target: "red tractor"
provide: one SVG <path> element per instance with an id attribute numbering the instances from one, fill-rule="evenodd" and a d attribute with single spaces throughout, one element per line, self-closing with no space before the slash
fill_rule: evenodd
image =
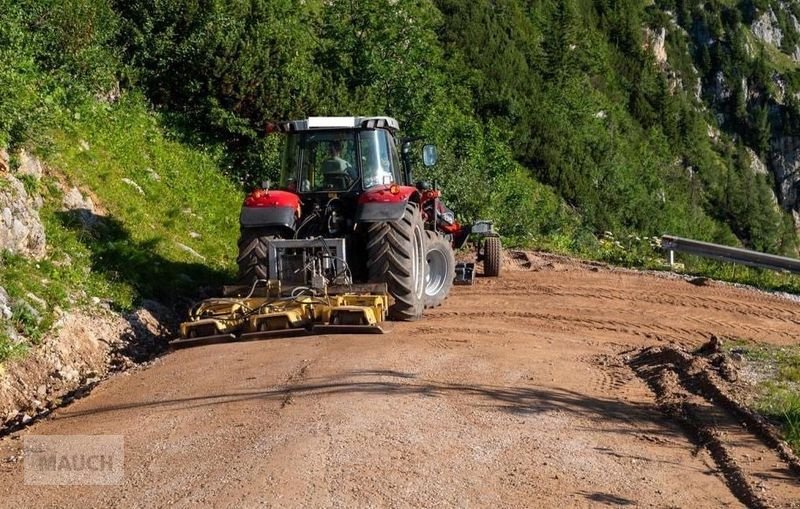
<path id="1" fill-rule="evenodd" d="M 239 283 L 246 286 L 261 280 L 277 279 L 286 284 L 311 284 L 307 281 L 292 281 L 295 275 L 319 274 L 329 284 L 385 283 L 393 302 L 388 309 L 389 318 L 395 320 L 416 320 L 428 308 L 442 304 L 454 282 L 471 283 L 474 264 L 456 264 L 454 252 L 470 238 L 479 237 L 478 260 L 484 262 L 484 275 L 497 276 L 500 268 L 500 240 L 489 222 L 482 221 L 470 226 L 462 226 L 441 202 L 439 190 L 426 183 L 412 184 L 411 146 L 417 139 L 398 139 L 399 122 L 389 117 L 313 117 L 269 125 L 267 131 L 283 133 L 285 137 L 280 180 L 276 187 L 267 185 L 250 193 L 246 198 L 240 216 L 241 236 L 239 242 Z M 422 152 L 424 165 L 429 166 L 436 164 L 437 155 L 434 145 L 425 145 Z M 308 255 L 315 250 L 325 253 L 324 257 Z"/>

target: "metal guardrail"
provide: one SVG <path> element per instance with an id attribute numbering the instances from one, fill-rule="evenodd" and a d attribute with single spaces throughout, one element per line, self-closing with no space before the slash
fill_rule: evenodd
<path id="1" fill-rule="evenodd" d="M 778 256 L 745 249 L 726 246 L 688 239 L 665 235 L 662 238 L 662 249 L 669 251 L 669 259 L 670 265 L 674 265 L 674 252 L 679 252 L 729 262 L 756 267 L 788 272 L 800 273 L 800 259 Z"/>

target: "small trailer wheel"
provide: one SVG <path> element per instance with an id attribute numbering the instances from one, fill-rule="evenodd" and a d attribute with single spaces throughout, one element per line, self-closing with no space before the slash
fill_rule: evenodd
<path id="1" fill-rule="evenodd" d="M 496 277 L 500 275 L 501 259 L 501 239 L 498 237 L 485 237 L 483 245 L 483 275 L 487 277 Z"/>

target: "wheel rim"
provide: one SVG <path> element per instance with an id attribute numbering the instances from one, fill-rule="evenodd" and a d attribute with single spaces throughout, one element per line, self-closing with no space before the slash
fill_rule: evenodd
<path id="1" fill-rule="evenodd" d="M 415 283 L 414 284 L 415 294 L 418 299 L 421 299 L 424 293 L 426 285 L 425 266 L 425 257 L 422 248 L 424 244 L 422 230 L 418 225 L 414 231 L 414 240 L 412 250 L 413 259 L 412 264 L 412 271 Z"/>
<path id="2" fill-rule="evenodd" d="M 426 257 L 427 261 L 426 287 L 425 291 L 427 296 L 435 296 L 440 293 L 446 282 L 446 275 L 447 261 L 443 253 L 439 250 L 434 250 L 427 253 Z"/>

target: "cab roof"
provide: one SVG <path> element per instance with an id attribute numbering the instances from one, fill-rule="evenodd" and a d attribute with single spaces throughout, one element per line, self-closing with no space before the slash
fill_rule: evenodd
<path id="1" fill-rule="evenodd" d="M 280 131 L 285 132 L 306 131 L 328 129 L 368 129 L 381 128 L 393 131 L 399 130 L 399 123 L 394 118 L 382 116 L 370 117 L 354 117 L 309 117 L 308 119 L 287 121 L 278 123 L 275 127 Z"/>

